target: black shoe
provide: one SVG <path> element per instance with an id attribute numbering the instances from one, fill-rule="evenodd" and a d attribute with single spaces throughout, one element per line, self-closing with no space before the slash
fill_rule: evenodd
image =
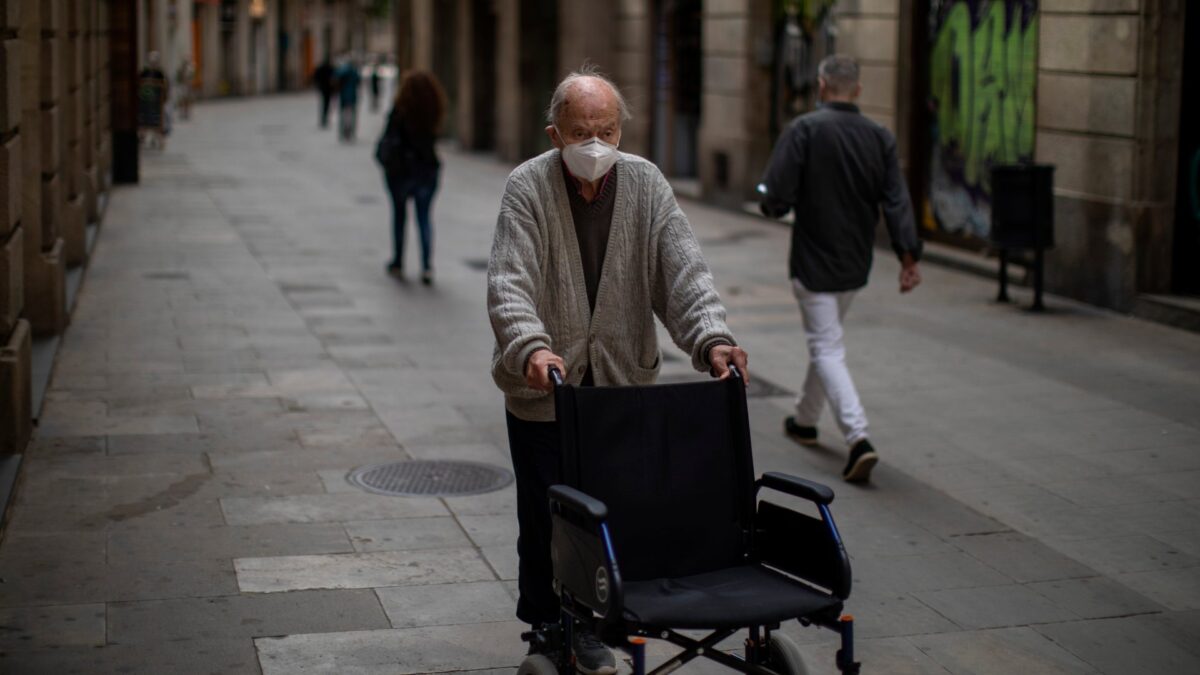
<path id="1" fill-rule="evenodd" d="M 527 655 L 543 655 L 549 659 L 557 665 L 562 661 L 562 636 L 559 623 L 546 623 L 532 626 L 532 630 L 522 634 L 522 639 L 529 643 Z"/>
<path id="2" fill-rule="evenodd" d="M 613 675 L 617 672 L 616 661 L 612 652 L 590 631 L 577 627 L 573 636 L 573 650 L 576 662 L 576 669 L 585 675 Z"/>
<path id="3" fill-rule="evenodd" d="M 843 473 L 844 480 L 851 483 L 868 482 L 871 471 L 878 461 L 878 456 L 868 439 L 861 439 L 851 449 L 849 459 Z"/>
<path id="4" fill-rule="evenodd" d="M 817 432 L 816 427 L 798 425 L 794 417 L 790 416 L 784 419 L 784 428 L 785 434 L 800 444 L 808 446 L 817 446 Z"/>
<path id="5" fill-rule="evenodd" d="M 404 279 L 403 265 L 392 262 L 387 265 L 387 272 L 389 275 L 399 279 Z"/>
<path id="6" fill-rule="evenodd" d="M 426 270 L 422 272 L 421 280 L 422 284 L 428 286 L 432 285 L 433 281 L 433 275 L 431 270 Z"/>

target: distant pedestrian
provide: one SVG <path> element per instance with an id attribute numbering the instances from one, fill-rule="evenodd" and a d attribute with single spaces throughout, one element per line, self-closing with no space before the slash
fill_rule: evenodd
<path id="1" fill-rule="evenodd" d="M 156 51 L 152 51 L 147 54 L 146 66 L 140 71 L 138 81 L 138 111 L 139 143 L 145 142 L 160 149 L 165 149 L 165 137 L 169 130 L 169 124 L 167 114 L 167 104 L 170 91 L 169 82 L 161 66 L 160 54 Z"/>
<path id="2" fill-rule="evenodd" d="M 357 61 L 352 57 L 347 57 L 343 63 L 335 72 L 336 82 L 339 98 L 339 130 L 340 138 L 346 142 L 353 141 L 356 134 L 358 98 L 362 79 Z"/>
<path id="3" fill-rule="evenodd" d="M 803 445 L 816 445 L 818 420 L 827 399 L 851 453 L 842 475 L 847 482 L 866 482 L 879 457 L 868 439 L 868 421 L 845 363 L 842 321 L 856 292 L 868 283 L 875 232 L 881 208 L 895 251 L 903 264 L 899 279 L 900 293 L 907 293 L 921 282 L 918 264 L 923 247 L 915 228 L 913 212 L 896 153 L 896 141 L 889 131 L 862 115 L 854 102 L 861 91 L 858 64 L 850 57 L 835 55 L 823 59 L 818 67 L 820 108 L 795 119 L 777 142 L 761 186 L 763 213 L 776 218 L 794 210 L 789 271 L 804 323 L 810 361 L 795 416 L 784 419 L 785 432 Z"/>
<path id="4" fill-rule="evenodd" d="M 323 129 L 328 127 L 329 110 L 334 92 L 334 68 L 328 56 L 326 56 L 313 72 L 313 82 L 318 91 L 320 98 L 320 111 L 319 126 Z"/>
<path id="5" fill-rule="evenodd" d="M 176 107 L 179 111 L 181 119 L 186 120 L 190 118 L 192 99 L 192 83 L 195 77 L 195 71 L 189 59 L 183 57 L 176 71 L 175 77 Z"/>
<path id="6" fill-rule="evenodd" d="M 431 204 L 438 185 L 440 162 L 435 151 L 435 141 L 445 117 L 447 104 L 444 90 L 434 75 L 425 71 L 412 71 L 405 75 L 399 89 L 383 135 L 377 147 L 376 157 L 383 167 L 393 206 L 393 257 L 387 268 L 390 274 L 403 278 L 405 228 L 408 199 L 413 199 L 421 247 L 422 284 L 432 285 L 433 224 L 431 218 Z"/>
<path id="7" fill-rule="evenodd" d="M 378 112 L 380 107 L 380 103 L 382 84 L 382 73 L 383 63 L 382 59 L 377 58 L 372 66 L 369 84 L 370 87 L 371 101 L 370 105 L 372 113 Z"/>

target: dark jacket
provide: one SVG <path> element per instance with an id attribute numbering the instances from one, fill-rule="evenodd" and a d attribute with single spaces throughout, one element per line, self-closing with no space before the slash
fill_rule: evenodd
<path id="1" fill-rule="evenodd" d="M 328 95 L 332 93 L 334 86 L 334 70 L 332 64 L 328 61 L 322 61 L 314 71 L 313 76 L 314 84 L 321 93 Z"/>
<path id="2" fill-rule="evenodd" d="M 862 115 L 854 104 L 833 102 L 795 119 L 778 140 L 763 180 L 763 212 L 775 218 L 795 210 L 788 272 L 812 292 L 837 292 L 865 287 L 870 272 L 876 226 L 881 209 L 897 256 L 907 253 L 919 260 L 922 246 L 916 231 L 912 207 L 897 158 L 895 139 L 888 130 Z"/>
<path id="3" fill-rule="evenodd" d="M 390 173 L 411 175 L 416 177 L 427 176 L 436 173 L 441 164 L 435 149 L 436 135 L 415 132 L 408 128 L 398 110 L 394 108 L 389 115 L 383 138 L 391 141 L 394 149 L 391 155 L 394 159 L 384 168 Z"/>

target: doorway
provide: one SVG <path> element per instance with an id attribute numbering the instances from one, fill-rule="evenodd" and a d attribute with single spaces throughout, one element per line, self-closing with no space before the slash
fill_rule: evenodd
<path id="1" fill-rule="evenodd" d="M 496 67 L 496 39 L 497 19 L 493 0 L 472 0 L 471 32 L 473 40 L 471 49 L 472 59 L 471 65 L 473 104 L 470 121 L 471 125 L 471 150 L 489 150 L 495 147 Z"/>
<path id="2" fill-rule="evenodd" d="M 277 43 L 278 47 L 277 56 L 276 81 L 276 90 L 285 91 L 289 89 L 290 80 L 289 73 L 289 56 L 291 44 L 291 34 L 289 30 L 290 20 L 287 0 L 279 0 L 276 12 L 278 29 L 277 30 Z"/>
<path id="3" fill-rule="evenodd" d="M 451 2 L 442 2 L 434 4 L 433 57 L 433 72 L 445 91 L 447 103 L 446 115 L 441 134 L 447 137 L 456 137 L 456 130 L 458 99 L 458 48 L 456 41 L 457 12 L 458 4 Z"/>
<path id="4" fill-rule="evenodd" d="M 1200 87 L 1200 6 L 1190 2 L 1184 9 L 1185 15 L 1180 121 L 1174 237 L 1172 247 L 1172 292 L 1183 295 L 1200 296 L 1200 129 L 1196 123 L 1200 116 L 1200 106 L 1195 95 L 1189 97 L 1186 93 Z"/>
<path id="5" fill-rule="evenodd" d="M 545 131 L 545 107 L 550 100 L 558 81 L 558 0 L 530 0 L 520 3 L 520 39 L 519 80 L 522 84 L 521 123 L 524 127 L 519 146 L 521 156 L 525 158 L 532 157 L 553 147 Z"/>
<path id="6" fill-rule="evenodd" d="M 699 174 L 697 153 L 701 106 L 702 80 L 702 0 L 659 0 L 655 5 L 653 94 L 654 106 L 652 151 L 654 160 L 666 175 L 679 178 L 694 178 Z"/>

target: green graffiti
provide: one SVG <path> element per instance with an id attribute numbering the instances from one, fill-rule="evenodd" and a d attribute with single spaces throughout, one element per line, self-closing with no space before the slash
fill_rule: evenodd
<path id="1" fill-rule="evenodd" d="M 941 228 L 985 237 L 990 223 L 990 166 L 1032 160 L 1035 140 L 1035 98 L 1038 27 L 1035 2 L 1007 0 L 951 1 L 934 35 L 930 64 L 930 89 L 936 127 L 933 139 L 935 174 L 932 191 L 960 193 L 934 195 L 934 205 Z"/>

